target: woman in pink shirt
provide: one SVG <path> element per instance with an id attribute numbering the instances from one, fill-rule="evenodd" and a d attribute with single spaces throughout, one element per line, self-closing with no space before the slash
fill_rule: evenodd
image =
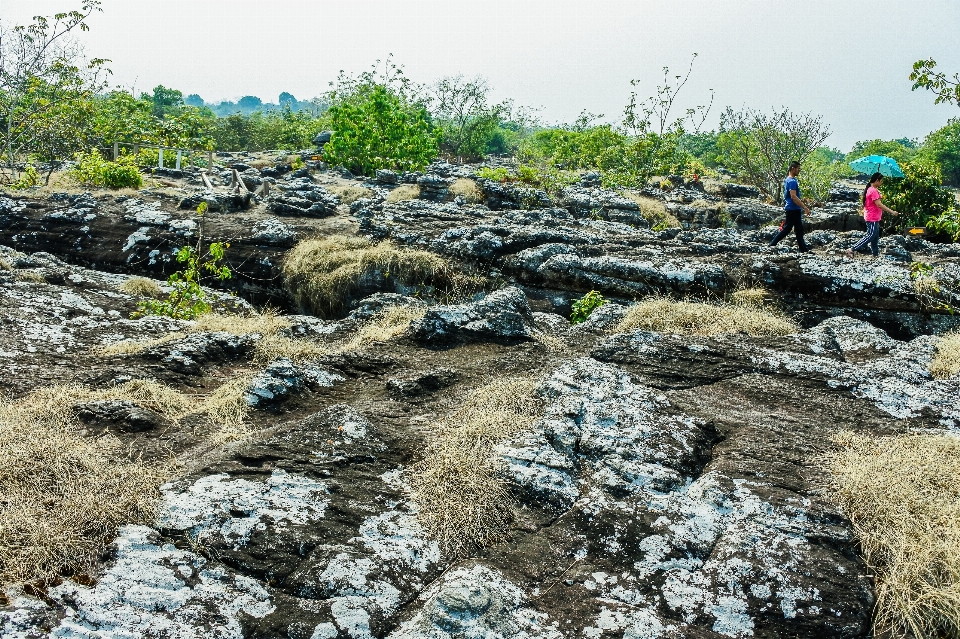
<path id="1" fill-rule="evenodd" d="M 879 254 L 878 245 L 880 234 L 880 223 L 884 210 L 894 216 L 899 213 L 884 205 L 881 200 L 881 195 L 877 187 L 882 183 L 883 175 L 878 172 L 872 175 L 863 195 L 864 216 L 868 233 L 853 247 L 845 252 L 850 259 L 854 256 L 854 252 L 858 252 L 869 244 L 874 258 Z"/>

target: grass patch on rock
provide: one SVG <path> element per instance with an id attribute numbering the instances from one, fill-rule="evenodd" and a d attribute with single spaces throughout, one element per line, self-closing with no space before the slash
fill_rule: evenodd
<path id="1" fill-rule="evenodd" d="M 114 537 L 118 526 L 129 523 L 150 523 L 154 517 L 160 484 L 166 479 L 163 471 L 129 459 L 120 441 L 111 435 L 86 436 L 71 409 L 72 405 L 91 398 L 90 392 L 80 386 L 61 386 L 38 390 L 19 401 L 0 404 L 0 582 L 9 583 L 51 579 L 59 574 L 88 573 L 104 548 Z M 170 400 L 149 386 L 138 386 L 130 393 L 148 396 L 154 406 L 173 410 Z"/>
<path id="2" fill-rule="evenodd" d="M 401 201 L 417 199 L 420 197 L 420 189 L 419 185 L 409 184 L 402 184 L 394 189 L 387 195 L 386 200 L 387 203 L 396 203 Z"/>
<path id="3" fill-rule="evenodd" d="M 375 245 L 365 238 L 350 236 L 333 236 L 325 238 L 302 241 L 287 254 L 283 266 L 285 286 L 298 306 L 318 316 L 328 316 L 341 311 L 350 297 L 366 288 L 377 288 L 383 280 L 393 280 L 405 286 L 432 287 L 452 294 L 461 289 L 479 288 L 478 282 L 456 270 L 446 259 L 427 251 L 398 247 L 387 240 Z"/>
<path id="4" fill-rule="evenodd" d="M 770 307 L 759 307 L 745 300 L 740 302 L 702 302 L 670 299 L 665 297 L 656 297 L 643 300 L 632 306 L 614 332 L 623 332 L 637 329 L 672 334 L 706 336 L 744 332 L 752 336 L 781 336 L 799 332 L 799 327 L 794 321 Z"/>
<path id="5" fill-rule="evenodd" d="M 457 178 L 454 182 L 448 189 L 448 194 L 452 199 L 459 196 L 464 198 L 468 204 L 473 204 L 482 202 L 482 194 L 475 181 L 467 178 Z"/>
<path id="6" fill-rule="evenodd" d="M 122 292 L 135 297 L 147 297 L 155 299 L 161 298 L 164 294 L 162 289 L 158 283 L 151 279 L 143 277 L 133 277 L 120 285 L 119 290 Z"/>
<path id="7" fill-rule="evenodd" d="M 425 308 L 402 306 L 392 306 L 386 308 L 369 322 L 362 326 L 355 336 L 344 346 L 344 350 L 354 350 L 372 343 L 386 342 L 400 335 L 409 328 L 410 324 L 415 320 L 423 317 L 426 312 Z"/>
<path id="8" fill-rule="evenodd" d="M 935 353 L 929 367 L 932 375 L 936 378 L 945 379 L 952 377 L 960 373 L 960 332 L 952 332 L 943 336 L 937 345 Z"/>
<path id="9" fill-rule="evenodd" d="M 668 228 L 680 228 L 681 224 L 677 218 L 667 210 L 663 202 L 657 199 L 644 196 L 626 190 L 623 195 L 637 203 L 640 209 L 641 216 L 648 221 L 653 230 L 662 230 Z"/>
<path id="10" fill-rule="evenodd" d="M 351 185 L 332 185 L 325 187 L 328 191 L 338 196 L 340 200 L 343 204 L 349 205 L 358 200 L 364 198 L 368 198 L 373 196 L 373 191 L 367 188 Z"/>
<path id="11" fill-rule="evenodd" d="M 837 438 L 839 449 L 831 459 L 832 491 L 839 505 L 852 522 L 867 563 L 875 572 L 877 600 L 875 627 L 876 636 L 910 636 L 923 639 L 960 636 L 960 439 L 947 435 L 915 434 L 874 439 L 845 432 Z"/>
<path id="12" fill-rule="evenodd" d="M 450 556 L 465 556 L 506 538 L 508 529 L 514 518 L 514 503 L 502 471 L 502 462 L 495 450 L 496 445 L 528 427 L 539 415 L 542 406 L 534 394 L 536 382 L 531 376 L 497 379 L 473 391 L 458 409 L 447 415 L 436 425 L 436 434 L 428 444 L 423 459 L 412 468 L 411 485 L 422 525 Z"/>

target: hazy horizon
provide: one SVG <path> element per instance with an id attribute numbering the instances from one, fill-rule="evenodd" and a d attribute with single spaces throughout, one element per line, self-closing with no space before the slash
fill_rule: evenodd
<path id="1" fill-rule="evenodd" d="M 709 100 L 709 89 L 715 89 L 714 107 L 705 129 L 715 127 L 725 106 L 765 109 L 784 106 L 823 115 L 833 132 L 828 144 L 846 151 L 859 139 L 921 138 L 960 114 L 956 105 L 934 105 L 931 92 L 910 90 L 909 74 L 914 60 L 933 56 L 944 71 L 960 72 L 960 53 L 954 43 L 960 22 L 960 3 L 953 0 L 916 0 L 910 3 L 821 0 L 798 3 L 751 0 L 724 3 L 708 0 L 564 2 L 463 2 L 360 0 L 344 3 L 291 0 L 276 8 L 246 0 L 172 0 L 145 2 L 103 0 L 103 10 L 89 20 L 91 31 L 80 36 L 89 55 L 111 59 L 112 85 L 147 93 L 158 84 L 201 96 L 208 104 L 252 94 L 273 103 L 284 90 L 302 101 L 322 94 L 340 70 L 359 73 L 390 54 L 412 80 L 425 83 L 450 75 L 483 76 L 489 81 L 495 101 L 511 97 L 517 105 L 540 108 L 540 117 L 548 123 L 571 122 L 583 109 L 616 122 L 631 93 L 630 79 L 639 79 L 638 96 L 649 96 L 662 79 L 661 66 L 684 74 L 694 52 L 699 53 L 689 82 L 677 99 L 674 116 Z M 0 0 L 0 19 L 8 25 L 79 7 L 78 0 Z"/>

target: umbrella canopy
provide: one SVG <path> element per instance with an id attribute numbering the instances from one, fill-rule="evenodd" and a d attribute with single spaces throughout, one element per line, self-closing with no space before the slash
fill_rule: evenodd
<path id="1" fill-rule="evenodd" d="M 849 166 L 860 173 L 871 175 L 876 172 L 878 172 L 887 177 L 892 177 L 901 178 L 905 177 L 898 164 L 894 159 L 886 156 L 876 155 L 863 157 L 849 163 Z"/>

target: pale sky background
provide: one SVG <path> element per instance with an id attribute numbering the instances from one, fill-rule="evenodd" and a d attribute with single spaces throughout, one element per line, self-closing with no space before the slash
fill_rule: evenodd
<path id="1" fill-rule="evenodd" d="M 649 96 L 662 78 L 660 69 L 685 70 L 694 51 L 699 54 L 689 83 L 679 96 L 675 114 L 707 101 L 712 87 L 717 97 L 707 128 L 715 126 L 725 105 L 766 109 L 783 106 L 823 115 L 834 133 L 827 143 L 846 152 L 857 139 L 922 137 L 960 114 L 956 105 L 934 105 L 931 92 L 911 92 L 907 77 L 915 60 L 932 56 L 945 71 L 960 72 L 960 0 L 594 0 L 590 2 L 503 0 L 103 0 L 103 12 L 90 19 L 91 31 L 82 38 L 90 55 L 110 58 L 114 84 L 146 92 L 159 83 L 214 102 L 250 94 L 272 103 L 283 90 L 305 100 L 324 92 L 340 70 L 360 72 L 391 53 L 411 78 L 421 83 L 456 74 L 487 77 L 497 99 L 513 98 L 517 104 L 540 108 L 546 122 L 572 121 L 584 109 L 618 120 L 631 90 L 629 79 L 640 79 L 639 96 Z M 0 20 L 7 24 L 78 7 L 80 0 L 0 0 Z"/>

